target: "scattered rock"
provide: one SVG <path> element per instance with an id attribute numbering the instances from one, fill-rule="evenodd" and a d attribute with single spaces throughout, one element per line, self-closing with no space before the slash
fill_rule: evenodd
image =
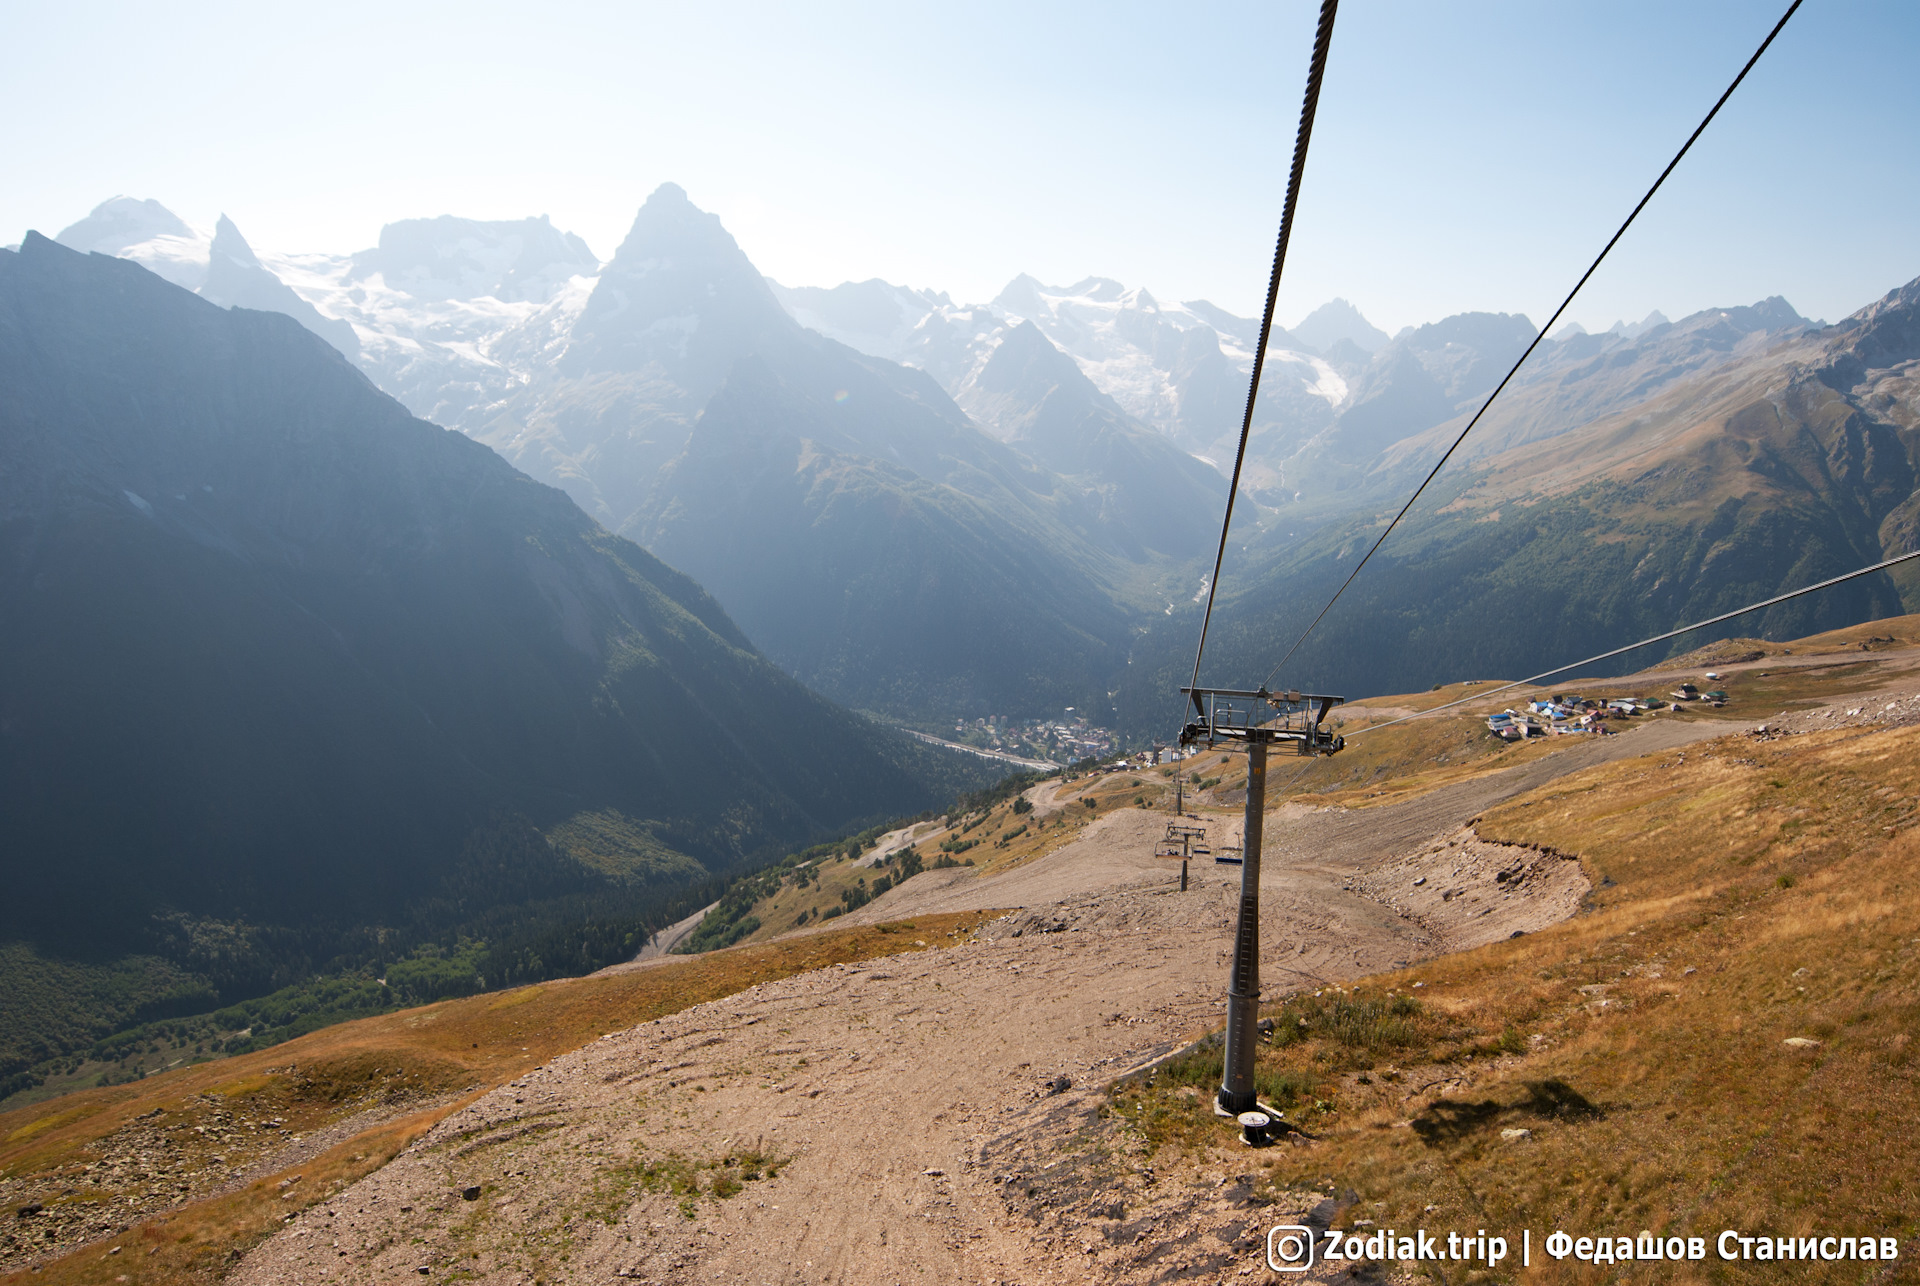
<path id="1" fill-rule="evenodd" d="M 461 1194 L 464 1200 L 471 1202 L 477 1201 L 481 1194 L 481 1187 L 478 1185 L 471 1185 L 462 1189 Z"/>
<path id="2" fill-rule="evenodd" d="M 1816 1039 L 1804 1037 L 1789 1037 L 1782 1042 L 1789 1047 L 1797 1049 L 1807 1049 L 1819 1047 L 1822 1042 Z"/>
<path id="3" fill-rule="evenodd" d="M 1528 1140 L 1532 1138 L 1530 1128 L 1503 1128 L 1499 1134 L 1503 1141 L 1514 1142 Z"/>
<path id="4" fill-rule="evenodd" d="M 1049 1096 L 1058 1095 L 1064 1093 L 1071 1088 L 1072 1082 L 1066 1075 L 1060 1075 L 1048 1082 L 1046 1088 Z"/>

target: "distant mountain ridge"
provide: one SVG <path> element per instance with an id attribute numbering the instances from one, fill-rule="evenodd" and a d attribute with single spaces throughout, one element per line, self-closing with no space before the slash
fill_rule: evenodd
<path id="1" fill-rule="evenodd" d="M 545 216 L 514 221 L 483 221 L 446 216 L 404 220 L 383 226 L 377 248 L 354 254 L 348 280 L 359 284 L 378 276 L 384 284 L 422 301 L 493 299 L 505 302 L 547 302 L 575 276 L 595 277 L 600 263 L 580 236 L 555 229 Z"/>
<path id="2" fill-rule="evenodd" d="M 379 246 L 350 256 L 265 254 L 252 249 L 229 219 L 212 235 L 195 230 L 159 203 L 115 196 L 55 237 L 71 248 L 132 259 L 166 279 L 218 301 L 285 313 L 351 355 L 378 385 L 418 414 L 450 427 L 470 429 L 472 420 L 523 382 L 531 368 L 551 359 L 592 286 L 599 263 L 579 237 L 553 229 L 545 219 L 493 222 L 454 218 L 401 220 L 383 228 Z M 232 247 L 224 285 L 214 267 L 216 242 Z"/>
<path id="3" fill-rule="evenodd" d="M 1416 690 L 1452 672 L 1515 678 L 1920 548 L 1920 282 L 1913 282 L 1833 327 L 1813 328 L 1780 298 L 1653 325 L 1637 335 L 1576 335 L 1548 350 L 1475 432 L 1487 435 L 1409 516 L 1276 682 L 1323 690 Z M 1269 524 L 1217 610 L 1208 664 L 1216 682 L 1252 683 L 1267 673 L 1378 532 L 1383 517 L 1335 513 L 1306 531 Z M 1920 603 L 1920 574 L 1899 568 L 1675 642 L 1677 652 L 1732 633 L 1786 638 L 1909 610 Z M 1130 732 L 1152 736 L 1156 700 L 1179 674 L 1196 625 L 1188 611 L 1166 619 L 1138 649 L 1119 703 Z M 1371 486 L 1405 485 L 1463 425 L 1457 418 L 1374 459 Z M 1382 371 L 1405 372 L 1420 356 L 1407 351 Z M 1618 663 L 1630 670 L 1653 659 L 1639 654 Z"/>
<path id="4" fill-rule="evenodd" d="M 1098 390 L 1069 356 L 1056 347 L 1033 322 L 1013 326 L 981 367 L 970 373 L 957 398 L 971 416 L 1046 467 L 1064 475 L 1087 473 L 1089 461 L 1096 461 L 1101 508 L 1114 535 L 1135 541 L 1124 553 L 1137 561 L 1149 556 L 1148 545 L 1178 557 L 1197 558 L 1208 552 L 1226 490 L 1218 472 L 1130 418 L 1113 399 Z"/>
<path id="5" fill-rule="evenodd" d="M 1389 336 L 1367 321 L 1355 307 L 1345 299 L 1337 297 L 1313 311 L 1292 330 L 1293 337 L 1321 353 L 1329 353 L 1342 342 L 1351 344 L 1363 353 L 1371 355 L 1389 343 Z"/>
<path id="6" fill-rule="evenodd" d="M 1139 676 L 1141 642 L 1184 611 L 1220 497 L 1203 466 L 1225 469 L 1237 434 L 1257 325 L 1200 300 L 1175 305 L 1101 277 L 1058 288 L 1021 275 L 987 305 L 956 305 L 947 294 L 873 280 L 820 290 L 765 282 L 718 222 L 669 185 L 613 262 L 520 300 L 431 301 L 387 289 L 378 273 L 347 291 L 344 271 L 294 257 L 260 257 L 308 300 L 358 320 L 362 366 L 383 385 L 567 490 L 592 513 L 698 576 L 781 666 L 858 707 L 918 718 L 957 700 L 970 712 L 1037 712 L 1054 703 L 1099 708 L 1098 693 Z M 1246 464 L 1235 554 L 1277 588 L 1364 513 L 1396 503 L 1466 423 L 1535 332 L 1525 316 L 1467 312 L 1388 336 L 1338 298 L 1274 337 Z M 1667 320 L 1660 312 L 1596 335 L 1569 326 L 1542 343 L 1454 461 L 1456 469 L 1581 432 L 1789 341 L 1812 325 L 1779 298 Z M 942 640 L 967 634 L 899 566 L 909 547 L 967 620 L 1000 617 L 1007 628 L 944 670 Z M 159 265 L 177 241 L 151 209 L 115 207 L 99 223 L 154 233 L 134 252 Z M 904 381 L 872 363 L 904 363 L 928 378 Z M 889 543 L 905 514 L 920 534 Z M 703 434 L 702 415 L 724 403 L 724 414 Z"/>
<path id="7" fill-rule="evenodd" d="M 774 286 L 776 294 L 800 322 L 868 353 L 925 369 L 957 398 L 1010 329 L 1029 322 L 1076 362 L 1093 385 L 1116 402 L 1123 412 L 1191 452 L 1219 462 L 1229 456 L 1244 407 L 1258 322 L 1234 316 L 1203 300 L 1164 305 L 1147 291 L 1094 277 L 1066 287 L 1049 287 L 1022 273 L 986 305 L 955 306 L 944 293 L 911 290 L 876 280 L 826 289 Z M 1323 425 L 1347 390 L 1339 372 L 1309 347 L 1275 329 L 1258 418 L 1261 425 L 1302 422 Z"/>
<path id="8" fill-rule="evenodd" d="M 259 262 L 320 314 L 321 323 L 350 322 L 365 350 L 360 359 L 370 375 L 418 413 L 471 433 L 527 380 L 571 350 L 571 331 L 596 283 L 599 266 L 583 242 L 541 219 L 487 222 L 442 216 L 387 224 L 378 247 L 349 256 L 264 255 Z M 1007 322 L 1032 321 L 1129 415 L 1194 453 L 1219 455 L 1236 430 L 1258 325 L 1202 301 L 1165 306 L 1145 291 L 1098 277 L 1056 288 L 1021 275 L 988 306 L 957 309 L 943 293 L 907 289 L 876 280 L 825 289 L 771 286 L 780 303 L 804 325 L 870 355 L 927 369 L 949 392 L 983 362 Z M 155 202 L 115 197 L 59 235 L 65 244 L 131 258 L 196 291 L 205 283 L 212 242 Z M 1278 331 L 1261 414 L 1273 420 L 1325 419 L 1343 394 L 1341 377 L 1313 343 Z M 1311 315 L 1313 329 L 1324 342 L 1359 337 L 1361 361 L 1384 337 L 1345 301 L 1335 300 Z M 312 327 L 314 315 L 295 308 L 288 313 Z"/>
<path id="9" fill-rule="evenodd" d="M 935 384 L 817 336 L 796 323 L 717 219 L 669 183 L 647 200 L 615 258 L 585 274 L 585 247 L 542 223 L 486 224 L 444 219 L 388 226 L 380 247 L 344 264 L 285 258 L 273 267 L 307 294 L 271 297 L 255 273 L 248 302 L 278 308 L 322 333 L 336 323 L 305 300 L 357 319 L 362 366 L 384 386 L 490 445 L 521 467 L 560 486 L 609 527 L 639 537 L 710 587 L 776 661 L 853 705 L 919 718 L 1015 711 L 1031 715 L 1097 698 L 1119 664 L 1130 617 L 1160 596 L 1160 579 L 1183 580 L 1222 488 L 1206 467 L 1107 405 L 1071 421 L 1051 415 L 1045 467 L 983 435 Z M 920 545 L 932 568 L 952 561 L 942 584 L 950 605 L 929 616 L 899 599 L 840 609 L 846 587 L 821 580 L 828 566 L 857 582 L 904 593 L 898 574 L 881 569 L 904 548 L 876 537 L 900 510 L 903 483 L 946 516 L 946 539 Z M 748 431 L 783 444 L 824 405 L 834 432 L 788 454 L 791 469 L 830 447 L 835 466 L 801 491 L 781 490 L 794 515 L 740 507 L 750 489 L 723 464 L 693 458 Z M 1042 589 L 1021 630 L 965 654 L 957 676 L 911 658 L 932 656 L 958 634 L 932 622 L 952 610 L 974 620 L 1000 619 Z M 698 434 L 704 409 L 747 360 L 761 372 L 730 399 L 725 433 Z M 787 531 L 776 556 L 742 560 L 726 550 L 768 550 L 771 529 Z M 217 241 L 245 246 L 228 224 Z"/>
<path id="10" fill-rule="evenodd" d="M 0 814 L 7 818 L 0 935 L 107 953 L 150 945 L 155 915 L 346 929 L 474 916 L 516 887 L 461 872 L 517 825 L 538 827 L 529 859 L 569 888 L 595 870 L 672 883 L 943 800 L 954 779 L 946 759 L 817 698 L 763 658 L 704 590 L 475 442 L 412 418 L 335 351 L 281 315 L 213 306 L 124 261 L 73 252 L 33 234 L 0 259 L 0 601 Z"/>

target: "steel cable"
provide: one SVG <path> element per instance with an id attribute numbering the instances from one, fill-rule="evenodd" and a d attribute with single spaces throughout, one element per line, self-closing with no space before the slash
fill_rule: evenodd
<path id="1" fill-rule="evenodd" d="M 1920 556 L 1919 549 L 1846 574 L 1808 586 L 1606 652 L 1542 672 L 1529 678 L 1512 682 L 1413 714 L 1358 729 L 1351 735 L 1355 736 L 1487 698 L 1512 689 L 1530 685 L 1563 672 L 1612 658 L 1641 647 L 1668 640 L 1689 632 L 1724 622 L 1738 616 L 1772 606 L 1903 563 Z"/>
<path id="2" fill-rule="evenodd" d="M 1518 359 L 1343 582 L 1323 608 L 1263 680 L 1263 688 L 1294 655 L 1419 498 L 1568 307 L 1779 34 L 1803 1 L 1793 0 L 1786 11 L 1611 238 Z M 1236 484 L 1240 468 L 1236 460 L 1235 477 Z M 1240 450 L 1245 448 L 1244 430 Z M 1203 623 L 1202 643 L 1204 647 L 1205 627 Z M 1229 496 L 1229 515 L 1233 498 Z"/>
<path id="3" fill-rule="evenodd" d="M 1312 50 L 1306 88 L 1297 129 L 1292 162 L 1250 380 L 1249 392 L 1238 442 L 1216 559 L 1208 590 L 1190 686 L 1197 686 L 1225 551 L 1271 331 L 1276 301 L 1291 233 L 1335 18 L 1338 0 L 1323 0 Z"/>

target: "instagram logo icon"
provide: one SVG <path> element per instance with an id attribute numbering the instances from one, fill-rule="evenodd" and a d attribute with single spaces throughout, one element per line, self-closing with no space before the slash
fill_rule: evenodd
<path id="1" fill-rule="evenodd" d="M 1314 1235 L 1308 1227 L 1294 1225 L 1279 1225 L 1271 1228 L 1267 1237 L 1267 1264 L 1275 1272 L 1305 1272 L 1312 1266 L 1314 1255 Z"/>

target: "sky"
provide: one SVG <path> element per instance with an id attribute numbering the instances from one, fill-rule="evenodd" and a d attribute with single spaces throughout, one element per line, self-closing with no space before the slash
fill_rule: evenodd
<path id="1" fill-rule="evenodd" d="M 0 109 L 11 124 L 0 201 L 0 243 L 34 227 L 50 236 L 114 193 L 158 200 L 198 227 L 228 213 L 257 249 L 346 253 L 372 245 L 386 221 L 447 213 L 486 219 L 544 214 L 609 258 L 648 192 L 672 180 L 724 222 L 762 271 L 791 286 L 880 278 L 985 302 L 1020 271 L 1057 285 L 1096 275 L 1257 316 L 1265 289 L 1317 7 L 1306 3 L 653 5 L 633 3 L 32 4 L 0 0 Z M 1786 0 L 1537 4 L 1349 1 L 1340 11 L 1277 318 L 1285 325 L 1339 295 L 1388 332 L 1464 310 L 1522 312 L 1540 325 L 1782 12 Z M 1835 320 L 1920 274 L 1919 5 L 1809 0 L 1566 316 L 1589 327 L 1783 295 L 1805 315 Z"/>

